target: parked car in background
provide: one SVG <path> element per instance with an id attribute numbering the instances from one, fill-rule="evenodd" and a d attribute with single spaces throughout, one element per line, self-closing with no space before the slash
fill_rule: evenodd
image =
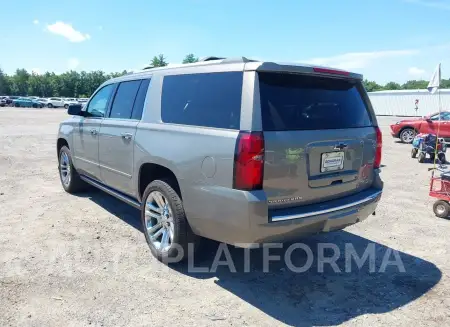
<path id="1" fill-rule="evenodd" d="M 64 103 L 64 108 L 67 109 L 68 109 L 69 105 L 75 104 L 79 104 L 77 100 L 74 98 L 65 98 L 63 99 Z"/>
<path id="2" fill-rule="evenodd" d="M 44 107 L 47 107 L 49 100 L 46 98 L 38 98 L 37 101 L 41 103 L 41 105 L 42 103 Z"/>
<path id="3" fill-rule="evenodd" d="M 19 98 L 19 96 L 7 96 L 6 101 L 6 105 L 8 106 L 12 106 L 13 99 L 14 100 Z"/>
<path id="4" fill-rule="evenodd" d="M 53 98 L 48 98 L 47 106 L 48 108 L 59 107 L 64 107 L 64 100 L 62 98 L 56 97 L 51 97 Z"/>
<path id="5" fill-rule="evenodd" d="M 413 118 L 402 120 L 390 126 L 391 130 L 391 134 L 394 138 L 398 138 L 404 143 L 412 143 L 413 140 L 416 134 L 420 133 L 429 134 L 434 134 L 444 138 L 450 138 L 450 111 L 443 111 L 440 113 L 435 113 L 429 116 L 418 118 Z"/>
<path id="6" fill-rule="evenodd" d="M 231 244 L 250 245 L 259 243 L 297 240 L 302 236 L 341 229 L 364 220 L 375 212 L 384 187 L 379 172 L 381 161 L 382 135 L 362 82 L 362 75 L 328 68 L 251 61 L 245 58 L 206 61 L 191 65 L 153 69 L 112 79 L 101 85 L 82 109 L 81 105 L 71 105 L 67 113 L 72 116 L 61 123 L 56 144 L 61 185 L 67 193 L 75 193 L 90 184 L 141 210 L 142 229 L 152 254 L 160 260 L 167 257 L 188 257 L 188 244 L 196 243 L 200 236 Z"/>
<path id="7" fill-rule="evenodd" d="M 16 107 L 25 107 L 42 108 L 43 106 L 43 104 L 36 100 L 25 97 L 23 97 L 13 100 L 13 106 Z"/>
<path id="8" fill-rule="evenodd" d="M 2 97 L 0 97 L 0 107 L 5 107 L 6 105 L 6 98 L 8 97 L 4 96 Z"/>
<path id="9" fill-rule="evenodd" d="M 76 99 L 79 104 L 81 104 L 85 103 L 90 99 L 88 98 L 78 98 Z"/>

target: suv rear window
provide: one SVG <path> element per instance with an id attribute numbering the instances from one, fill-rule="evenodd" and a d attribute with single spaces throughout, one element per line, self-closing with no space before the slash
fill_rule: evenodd
<path id="1" fill-rule="evenodd" d="M 306 130 L 339 129 L 365 127 L 372 126 L 372 124 L 363 95 L 365 91 L 359 81 L 293 74 L 279 73 L 259 73 L 259 81 L 263 129 L 267 131 Z"/>
<path id="2" fill-rule="evenodd" d="M 239 129 L 240 125 L 240 118 L 243 76 L 243 72 L 222 72 L 218 73 L 206 73 L 165 76 L 163 82 L 161 106 L 161 118 L 163 122 L 188 125 L 230 129 Z"/>

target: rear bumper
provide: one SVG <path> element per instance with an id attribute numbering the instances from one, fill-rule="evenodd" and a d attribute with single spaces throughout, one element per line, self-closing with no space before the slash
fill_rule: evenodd
<path id="1" fill-rule="evenodd" d="M 245 200 L 239 201 L 237 196 L 231 201 L 230 196 L 223 197 L 221 202 L 211 200 L 214 205 L 215 215 L 202 218 L 190 219 L 194 216 L 186 212 L 192 228 L 199 235 L 219 241 L 243 247 L 248 245 L 272 242 L 281 242 L 294 241 L 309 235 L 324 232 L 341 229 L 364 220 L 375 211 L 382 194 L 383 184 L 377 175 L 378 181 L 369 189 L 347 197 L 321 203 L 293 208 L 277 210 L 269 210 L 263 191 L 257 192 L 246 192 Z M 209 192 L 209 196 L 213 195 Z"/>

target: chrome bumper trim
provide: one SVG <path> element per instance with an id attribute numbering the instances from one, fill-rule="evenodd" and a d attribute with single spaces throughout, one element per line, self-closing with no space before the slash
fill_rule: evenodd
<path id="1" fill-rule="evenodd" d="M 382 194 L 381 190 L 363 199 L 343 205 L 327 209 L 298 214 L 278 216 L 273 216 L 271 219 L 272 222 L 304 218 L 330 213 L 357 206 L 365 203 L 372 202 Z"/>

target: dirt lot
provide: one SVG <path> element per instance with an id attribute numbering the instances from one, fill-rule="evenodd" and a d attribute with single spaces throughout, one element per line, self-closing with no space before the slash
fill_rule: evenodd
<path id="1" fill-rule="evenodd" d="M 322 274 L 315 269 L 296 274 L 286 269 L 282 262 L 271 264 L 269 273 L 263 273 L 262 250 L 252 251 L 251 273 L 244 273 L 242 249 L 230 248 L 238 272 L 232 273 L 224 268 L 210 273 L 188 272 L 188 267 L 182 266 L 171 268 L 162 265 L 152 258 L 140 230 L 138 211 L 99 191 L 92 191 L 75 197 L 63 192 L 58 178 L 55 145 L 58 122 L 66 117 L 65 110 L 0 108 L 0 250 L 0 326 L 142 326 L 151 324 L 155 326 L 199 326 L 214 325 L 221 326 L 328 325 L 365 326 L 383 325 L 390 326 L 437 326 L 450 325 L 450 263 L 449 242 L 450 220 L 437 219 L 432 212 L 432 200 L 427 194 L 429 180 L 428 165 L 409 158 L 410 146 L 397 143 L 388 134 L 389 118 L 379 118 L 384 133 L 383 174 L 385 191 L 376 215 L 343 231 L 314 236 L 302 241 L 315 249 L 320 242 L 334 243 L 344 252 L 346 243 L 352 243 L 360 253 L 371 243 L 376 244 L 376 272 L 370 272 L 367 264 L 360 270 L 337 273 L 328 268 Z M 391 249 L 398 250 L 406 271 L 402 273 L 392 266 L 383 273 L 379 272 L 382 256 Z M 195 266 L 211 266 L 217 246 L 215 242 L 205 242 L 207 249 L 196 261 Z M 299 263 L 304 259 L 300 253 L 292 260 Z"/>

